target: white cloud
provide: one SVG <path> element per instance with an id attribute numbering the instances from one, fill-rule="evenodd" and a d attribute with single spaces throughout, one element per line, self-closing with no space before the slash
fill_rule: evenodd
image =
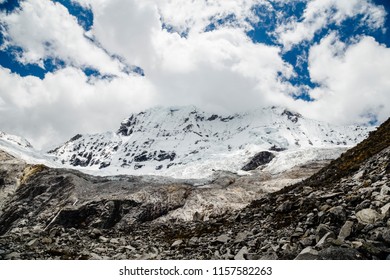
<path id="1" fill-rule="evenodd" d="M 348 18 L 352 18 L 358 15 L 362 15 L 361 23 L 370 28 L 375 29 L 383 28 L 386 12 L 383 6 L 374 5 L 371 1 L 367 0 L 312 0 L 308 2 L 303 14 L 302 19 L 293 18 L 279 26 L 276 30 L 275 34 L 280 42 L 284 45 L 285 49 L 288 50 L 293 46 L 302 42 L 311 40 L 317 32 L 331 24 L 339 25 Z"/>
<path id="2" fill-rule="evenodd" d="M 109 56 L 101 49 L 94 44 L 85 36 L 83 28 L 78 25 L 76 18 L 70 15 L 65 7 L 58 3 L 45 0 L 29 0 L 20 2 L 20 9 L 13 13 L 7 14 L 4 13 L 0 14 L 0 23 L 6 27 L 5 39 L 7 38 L 6 45 L 15 45 L 22 48 L 23 52 L 19 58 L 19 61 L 24 64 L 29 63 L 34 63 L 43 66 L 43 60 L 49 58 L 56 58 L 65 61 L 68 65 L 72 65 L 78 67 L 93 67 L 106 74 L 113 74 L 120 75 L 123 65 Z"/>
<path id="3" fill-rule="evenodd" d="M 348 46 L 342 43 L 336 35 L 332 33 L 321 41 L 319 44 L 312 47 L 309 54 L 309 68 L 311 77 L 313 81 L 321 85 L 310 92 L 311 96 L 317 101 L 305 104 L 301 107 L 310 117 L 337 123 L 365 123 L 370 120 L 369 115 L 372 114 L 377 116 L 380 122 L 385 121 L 390 115 L 390 82 L 389 78 L 390 68 L 390 49 L 385 46 L 378 43 L 371 37 L 361 37 L 359 41 L 352 45 Z"/>
<path id="4" fill-rule="evenodd" d="M 82 71 L 74 68 L 66 68 L 54 73 L 47 74 L 43 80 L 32 76 L 22 77 L 12 73 L 7 69 L 0 67 L 0 96 L 2 101 L 0 105 L 0 124 L 1 130 L 20 135 L 32 140 L 34 145 L 39 148 L 46 147 L 64 141 L 77 133 L 88 133 L 103 132 L 109 130 L 115 130 L 119 125 L 120 121 L 132 112 L 154 105 L 155 93 L 152 87 L 144 77 L 125 77 L 117 78 L 111 81 L 105 80 L 96 80 L 93 84 L 89 83 L 88 79 Z"/>
<path id="5" fill-rule="evenodd" d="M 295 90 L 292 86 L 281 81 L 279 75 L 286 77 L 293 75 L 293 69 L 280 58 L 280 48 L 253 43 L 245 34 L 248 24 L 245 19 L 250 18 L 255 21 L 251 7 L 256 4 L 264 4 L 264 1 L 145 1 L 141 3 L 137 1 L 87 1 L 82 2 L 90 6 L 94 13 L 94 25 L 90 33 L 111 52 L 119 54 L 127 61 L 141 66 L 145 71 L 147 77 L 159 93 L 159 102 L 165 104 L 192 104 L 219 110 L 232 111 L 255 106 L 268 105 L 275 96 L 286 96 Z M 223 18 L 233 13 L 237 22 L 233 25 L 221 26 L 217 29 L 209 32 L 203 32 L 212 18 Z M 171 33 L 162 28 L 161 18 L 177 30 L 189 30 L 187 37 L 182 37 L 177 33 Z"/>

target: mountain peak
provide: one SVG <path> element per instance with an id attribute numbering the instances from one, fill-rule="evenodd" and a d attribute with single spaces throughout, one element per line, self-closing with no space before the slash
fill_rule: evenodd
<path id="1" fill-rule="evenodd" d="M 227 115 L 205 112 L 194 106 L 173 106 L 171 107 L 156 107 L 133 114 L 121 122 L 120 126 L 116 133 L 77 136 L 52 152 L 66 165 L 80 167 L 101 172 L 133 174 L 154 174 L 178 177 L 197 177 L 211 175 L 212 170 L 221 169 L 238 172 L 249 158 L 262 151 L 279 151 L 303 149 L 345 147 L 354 145 L 367 136 L 368 128 L 337 126 L 306 119 L 298 113 L 281 107 L 271 107 L 261 108 L 247 112 Z"/>
<path id="2" fill-rule="evenodd" d="M 33 148 L 33 147 L 25 138 L 18 136 L 13 135 L 0 131 L 0 140 L 5 141 L 11 144 L 19 146 L 25 148 Z"/>

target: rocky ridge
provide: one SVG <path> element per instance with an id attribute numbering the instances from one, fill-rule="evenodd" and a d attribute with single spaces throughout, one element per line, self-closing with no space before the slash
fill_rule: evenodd
<path id="1" fill-rule="evenodd" d="M 221 174 L 210 182 L 195 180 L 170 180 L 153 177 L 118 176 L 114 177 L 94 177 L 74 171 L 48 168 L 39 165 L 26 167 L 21 184 L 1 208 L 0 258 L 7 259 L 249 259 L 390 259 L 390 120 L 388 120 L 360 144 L 346 152 L 307 180 L 271 193 L 263 193 L 247 207 L 237 211 L 212 214 L 206 220 L 201 212 L 193 213 L 191 221 L 183 221 L 174 217 L 161 219 L 180 208 L 190 195 L 211 183 L 223 189 L 238 181 L 234 174 Z"/>

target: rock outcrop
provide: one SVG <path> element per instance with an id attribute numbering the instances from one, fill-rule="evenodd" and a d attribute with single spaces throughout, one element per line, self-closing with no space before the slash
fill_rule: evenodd
<path id="1" fill-rule="evenodd" d="M 245 164 L 245 165 L 242 169 L 242 170 L 247 171 L 253 170 L 259 167 L 268 163 L 275 157 L 273 153 L 267 151 L 263 151 L 259 153 L 258 153 L 252 158 L 251 158 L 249 162 Z"/>

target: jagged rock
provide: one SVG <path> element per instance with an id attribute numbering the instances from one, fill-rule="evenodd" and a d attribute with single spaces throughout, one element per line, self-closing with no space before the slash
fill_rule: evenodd
<path id="1" fill-rule="evenodd" d="M 216 240 L 217 241 L 221 243 L 227 243 L 230 238 L 225 234 L 221 234 L 223 235 L 218 236 Z"/>
<path id="2" fill-rule="evenodd" d="M 388 228 L 384 230 L 382 234 L 382 237 L 385 242 L 390 245 L 390 229 Z"/>
<path id="3" fill-rule="evenodd" d="M 380 214 L 376 211 L 370 208 L 366 208 L 366 209 L 361 210 L 355 214 L 358 220 L 361 224 L 373 224 L 379 220 L 381 219 L 381 218 Z"/>
<path id="4" fill-rule="evenodd" d="M 197 244 L 198 242 L 198 238 L 196 237 L 191 237 L 188 242 L 189 245 L 193 246 Z"/>
<path id="5" fill-rule="evenodd" d="M 235 256 L 234 259 L 237 260 L 245 260 L 245 256 L 248 254 L 248 250 L 246 246 L 245 246 L 241 248 Z"/>
<path id="6" fill-rule="evenodd" d="M 203 221 L 204 217 L 204 214 L 202 214 L 197 211 L 193 214 L 193 221 Z"/>
<path id="7" fill-rule="evenodd" d="M 327 232 L 318 242 L 315 247 L 317 248 L 321 248 L 325 247 L 328 243 L 329 239 L 335 239 L 335 236 L 333 232 Z"/>
<path id="8" fill-rule="evenodd" d="M 367 200 L 365 200 L 358 205 L 356 206 L 355 211 L 357 212 L 363 209 L 368 208 L 369 208 L 369 207 L 371 204 L 371 200 L 365 199 Z"/>
<path id="9" fill-rule="evenodd" d="M 261 166 L 270 162 L 276 156 L 272 153 L 267 151 L 263 151 L 259 153 L 258 153 L 252 158 L 250 160 L 247 164 L 246 163 L 242 169 L 242 170 L 247 171 L 253 170 L 260 166 Z"/>
<path id="10" fill-rule="evenodd" d="M 291 210 L 293 205 L 292 202 L 288 201 L 287 201 L 283 203 L 277 207 L 275 211 L 278 212 L 282 213 L 286 213 L 290 211 Z"/>
<path id="11" fill-rule="evenodd" d="M 350 235 L 352 231 L 353 223 L 354 225 L 353 221 L 346 221 L 343 226 L 342 226 L 338 235 L 338 240 L 343 241 L 350 236 Z"/>
<path id="12" fill-rule="evenodd" d="M 97 254 L 92 252 L 90 254 L 89 252 L 90 258 L 90 259 L 95 260 L 102 260 L 103 258 Z"/>
<path id="13" fill-rule="evenodd" d="M 387 217 L 390 213 L 390 203 L 388 203 L 382 207 L 381 208 L 381 213 L 383 217 Z"/>
<path id="14" fill-rule="evenodd" d="M 243 242 L 247 237 L 249 233 L 247 232 L 238 232 L 236 236 L 234 242 L 237 243 Z"/>
<path id="15" fill-rule="evenodd" d="M 311 247 L 307 247 L 303 249 L 295 259 L 296 260 L 316 260 L 320 259 L 319 256 L 319 252 Z"/>
<path id="16" fill-rule="evenodd" d="M 14 252 L 7 254 L 5 257 L 6 260 L 16 260 L 20 259 L 21 253 L 17 252 Z"/>
<path id="17" fill-rule="evenodd" d="M 38 239 L 36 238 L 31 240 L 27 243 L 28 248 L 29 247 L 34 247 L 38 245 Z"/>
<path id="18" fill-rule="evenodd" d="M 45 237 L 43 238 L 42 238 L 41 242 L 44 244 L 50 244 L 54 241 L 49 237 Z"/>
<path id="19" fill-rule="evenodd" d="M 330 218 L 331 222 L 337 224 L 341 224 L 345 222 L 346 218 L 346 214 L 345 209 L 341 206 L 337 206 L 335 207 L 331 207 L 333 208 L 329 209 Z"/>
<path id="20" fill-rule="evenodd" d="M 180 240 L 177 240 L 173 243 L 172 243 L 171 247 L 177 247 L 181 245 L 182 243 L 183 245 L 183 240 L 179 239 Z"/>
<path id="21" fill-rule="evenodd" d="M 99 236 L 99 238 L 98 238 L 100 242 L 105 243 L 109 242 L 109 239 L 103 236 Z"/>
<path id="22" fill-rule="evenodd" d="M 324 224 L 320 224 L 316 229 L 316 242 L 318 243 L 321 238 L 325 235 L 330 232 L 332 232 L 329 226 Z"/>
<path id="23" fill-rule="evenodd" d="M 316 240 L 316 236 L 314 235 L 310 235 L 310 236 L 302 238 L 299 242 L 302 246 L 306 247 L 314 245 L 314 244 Z"/>

